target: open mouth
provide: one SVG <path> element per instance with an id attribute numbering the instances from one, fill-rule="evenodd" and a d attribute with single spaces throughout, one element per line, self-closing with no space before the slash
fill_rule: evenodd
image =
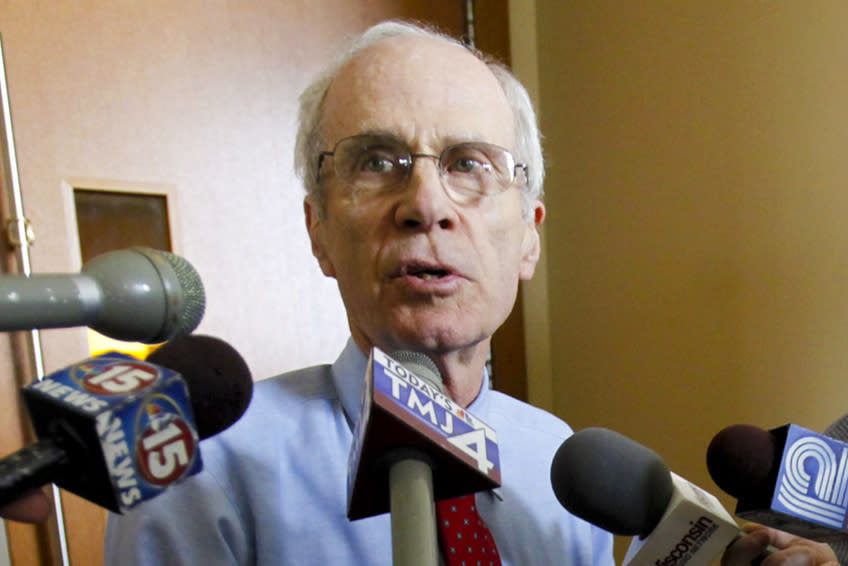
<path id="1" fill-rule="evenodd" d="M 422 280 L 430 280 L 439 279 L 450 275 L 449 270 L 423 266 L 408 266 L 403 269 L 403 274 L 407 276 L 412 276 Z"/>

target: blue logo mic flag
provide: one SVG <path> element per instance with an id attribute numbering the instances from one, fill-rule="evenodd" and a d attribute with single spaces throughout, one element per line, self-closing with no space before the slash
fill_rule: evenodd
<path id="1" fill-rule="evenodd" d="M 843 540 L 846 536 L 846 515 L 848 511 L 848 444 L 797 425 L 789 424 L 769 431 L 777 438 L 777 446 L 782 446 L 779 469 L 772 488 L 763 495 L 739 498 L 736 513 L 741 518 L 767 525 L 818 541 Z"/>
<path id="2" fill-rule="evenodd" d="M 352 520 L 389 512 L 388 468 L 390 463 L 385 460 L 393 451 L 411 448 L 425 454 L 432 462 L 434 496 L 437 501 L 500 486 L 501 477 L 497 437 L 494 430 L 379 349 L 373 347 L 369 360 L 364 384 L 362 409 L 354 431 L 354 441 L 348 465 L 348 517 Z"/>

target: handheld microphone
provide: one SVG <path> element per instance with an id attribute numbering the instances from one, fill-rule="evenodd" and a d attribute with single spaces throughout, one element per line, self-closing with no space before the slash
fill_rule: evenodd
<path id="1" fill-rule="evenodd" d="M 354 520 L 391 511 L 394 564 L 437 564 L 438 556 L 433 502 L 500 486 L 499 453 L 495 431 L 444 395 L 441 377 L 434 363 L 424 355 L 412 352 L 399 352 L 389 356 L 377 348 L 373 348 L 368 363 L 361 413 L 355 429 L 348 470 L 348 518 Z"/>
<path id="2" fill-rule="evenodd" d="M 848 414 L 843 416 L 826 428 L 824 433 L 828 436 L 844 442 L 848 440 Z M 828 543 L 836 554 L 840 564 L 848 564 L 848 540 L 842 540 L 840 541 L 832 541 Z"/>
<path id="3" fill-rule="evenodd" d="M 10 502 L 31 489 L 52 482 L 104 508 L 120 513 L 158 495 L 172 484 L 198 472 L 203 468 L 197 440 L 217 434 L 239 419 L 249 403 L 253 384 L 248 366 L 237 352 L 223 340 L 206 336 L 187 335 L 163 345 L 144 362 L 118 352 L 106 353 L 69 366 L 25 387 L 23 392 L 39 441 L 0 460 L 0 505 Z"/>
<path id="4" fill-rule="evenodd" d="M 848 509 L 848 444 L 799 426 L 790 424 L 769 431 L 750 425 L 733 425 L 722 430 L 712 439 L 707 452 L 707 466 L 714 481 L 723 490 L 737 499 L 736 516 L 792 533 L 802 537 L 823 542 L 848 541 L 848 531 L 845 526 Z"/>
<path id="5" fill-rule="evenodd" d="M 555 495 L 562 505 L 575 515 L 617 535 L 634 537 L 623 563 L 634 565 L 683 566 L 707 566 L 741 533 L 738 525 L 715 497 L 670 471 L 663 460 L 655 452 L 616 432 L 602 428 L 587 428 L 576 433 L 564 441 L 554 456 L 551 469 L 551 480 Z"/>
<path id="6" fill-rule="evenodd" d="M 191 333 L 199 324 L 205 311 L 205 294 L 199 275 L 185 259 L 168 252 L 141 247 L 104 253 L 86 263 L 79 274 L 0 275 L 0 331 L 9 331 L 87 326 L 111 338 L 152 344 L 166 341 L 176 335 Z"/>

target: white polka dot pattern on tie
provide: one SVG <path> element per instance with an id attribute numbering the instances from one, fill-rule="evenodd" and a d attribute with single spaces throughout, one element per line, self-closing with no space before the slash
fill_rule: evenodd
<path id="1" fill-rule="evenodd" d="M 500 558 L 494 541 L 489 530 L 476 510 L 475 499 L 473 495 L 467 495 L 462 497 L 436 502 L 436 509 L 440 547 L 446 562 L 450 566 L 501 566 Z"/>

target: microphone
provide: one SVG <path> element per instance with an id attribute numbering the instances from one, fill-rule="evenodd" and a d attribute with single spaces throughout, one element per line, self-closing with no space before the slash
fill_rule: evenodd
<path id="1" fill-rule="evenodd" d="M 9 331 L 87 326 L 113 339 L 144 342 L 153 344 L 163 342 L 177 335 L 191 333 L 199 324 L 205 311 L 205 293 L 200 277 L 187 260 L 168 252 L 140 247 L 100 254 L 84 265 L 80 274 L 0 275 L 0 331 Z"/>
<path id="2" fill-rule="evenodd" d="M 841 441 L 848 441 L 848 413 L 829 426 L 824 432 L 826 435 Z M 848 540 L 834 541 L 828 543 L 836 554 L 840 564 L 848 564 Z"/>
<path id="3" fill-rule="evenodd" d="M 22 391 L 39 441 L 0 460 L 0 505 L 10 502 L 31 489 L 53 483 L 113 512 L 122 513 L 159 494 L 172 484 L 200 471 L 203 465 L 197 441 L 221 432 L 240 418 L 250 401 L 253 383 L 248 367 L 237 351 L 222 340 L 208 336 L 185 335 L 163 345 L 144 361 L 114 351 L 73 364 L 25 387 Z"/>
<path id="4" fill-rule="evenodd" d="M 739 424 L 725 428 L 712 439 L 707 452 L 707 466 L 714 481 L 723 490 L 737 499 L 736 516 L 792 533 L 802 537 L 823 542 L 848 542 L 848 531 L 845 526 L 848 509 L 848 444 L 793 424 L 786 425 L 768 431 L 752 425 Z"/>
<path id="5" fill-rule="evenodd" d="M 378 348 L 372 348 L 366 372 L 362 409 L 355 430 L 348 468 L 348 518 L 354 520 L 388 512 L 392 515 L 393 556 L 395 564 L 437 564 L 438 554 L 433 502 L 500 486 L 499 453 L 495 431 L 444 395 L 441 376 L 433 361 L 423 354 L 412 352 L 397 352 L 389 356 Z"/>
<path id="6" fill-rule="evenodd" d="M 740 534 L 740 529 L 731 516 L 714 496 L 670 471 L 664 461 L 655 452 L 616 432 L 602 428 L 587 428 L 572 435 L 564 441 L 554 456 L 551 469 L 551 482 L 556 497 L 565 508 L 575 515 L 617 535 L 634 537 L 622 564 L 669 566 L 707 566 Z"/>

